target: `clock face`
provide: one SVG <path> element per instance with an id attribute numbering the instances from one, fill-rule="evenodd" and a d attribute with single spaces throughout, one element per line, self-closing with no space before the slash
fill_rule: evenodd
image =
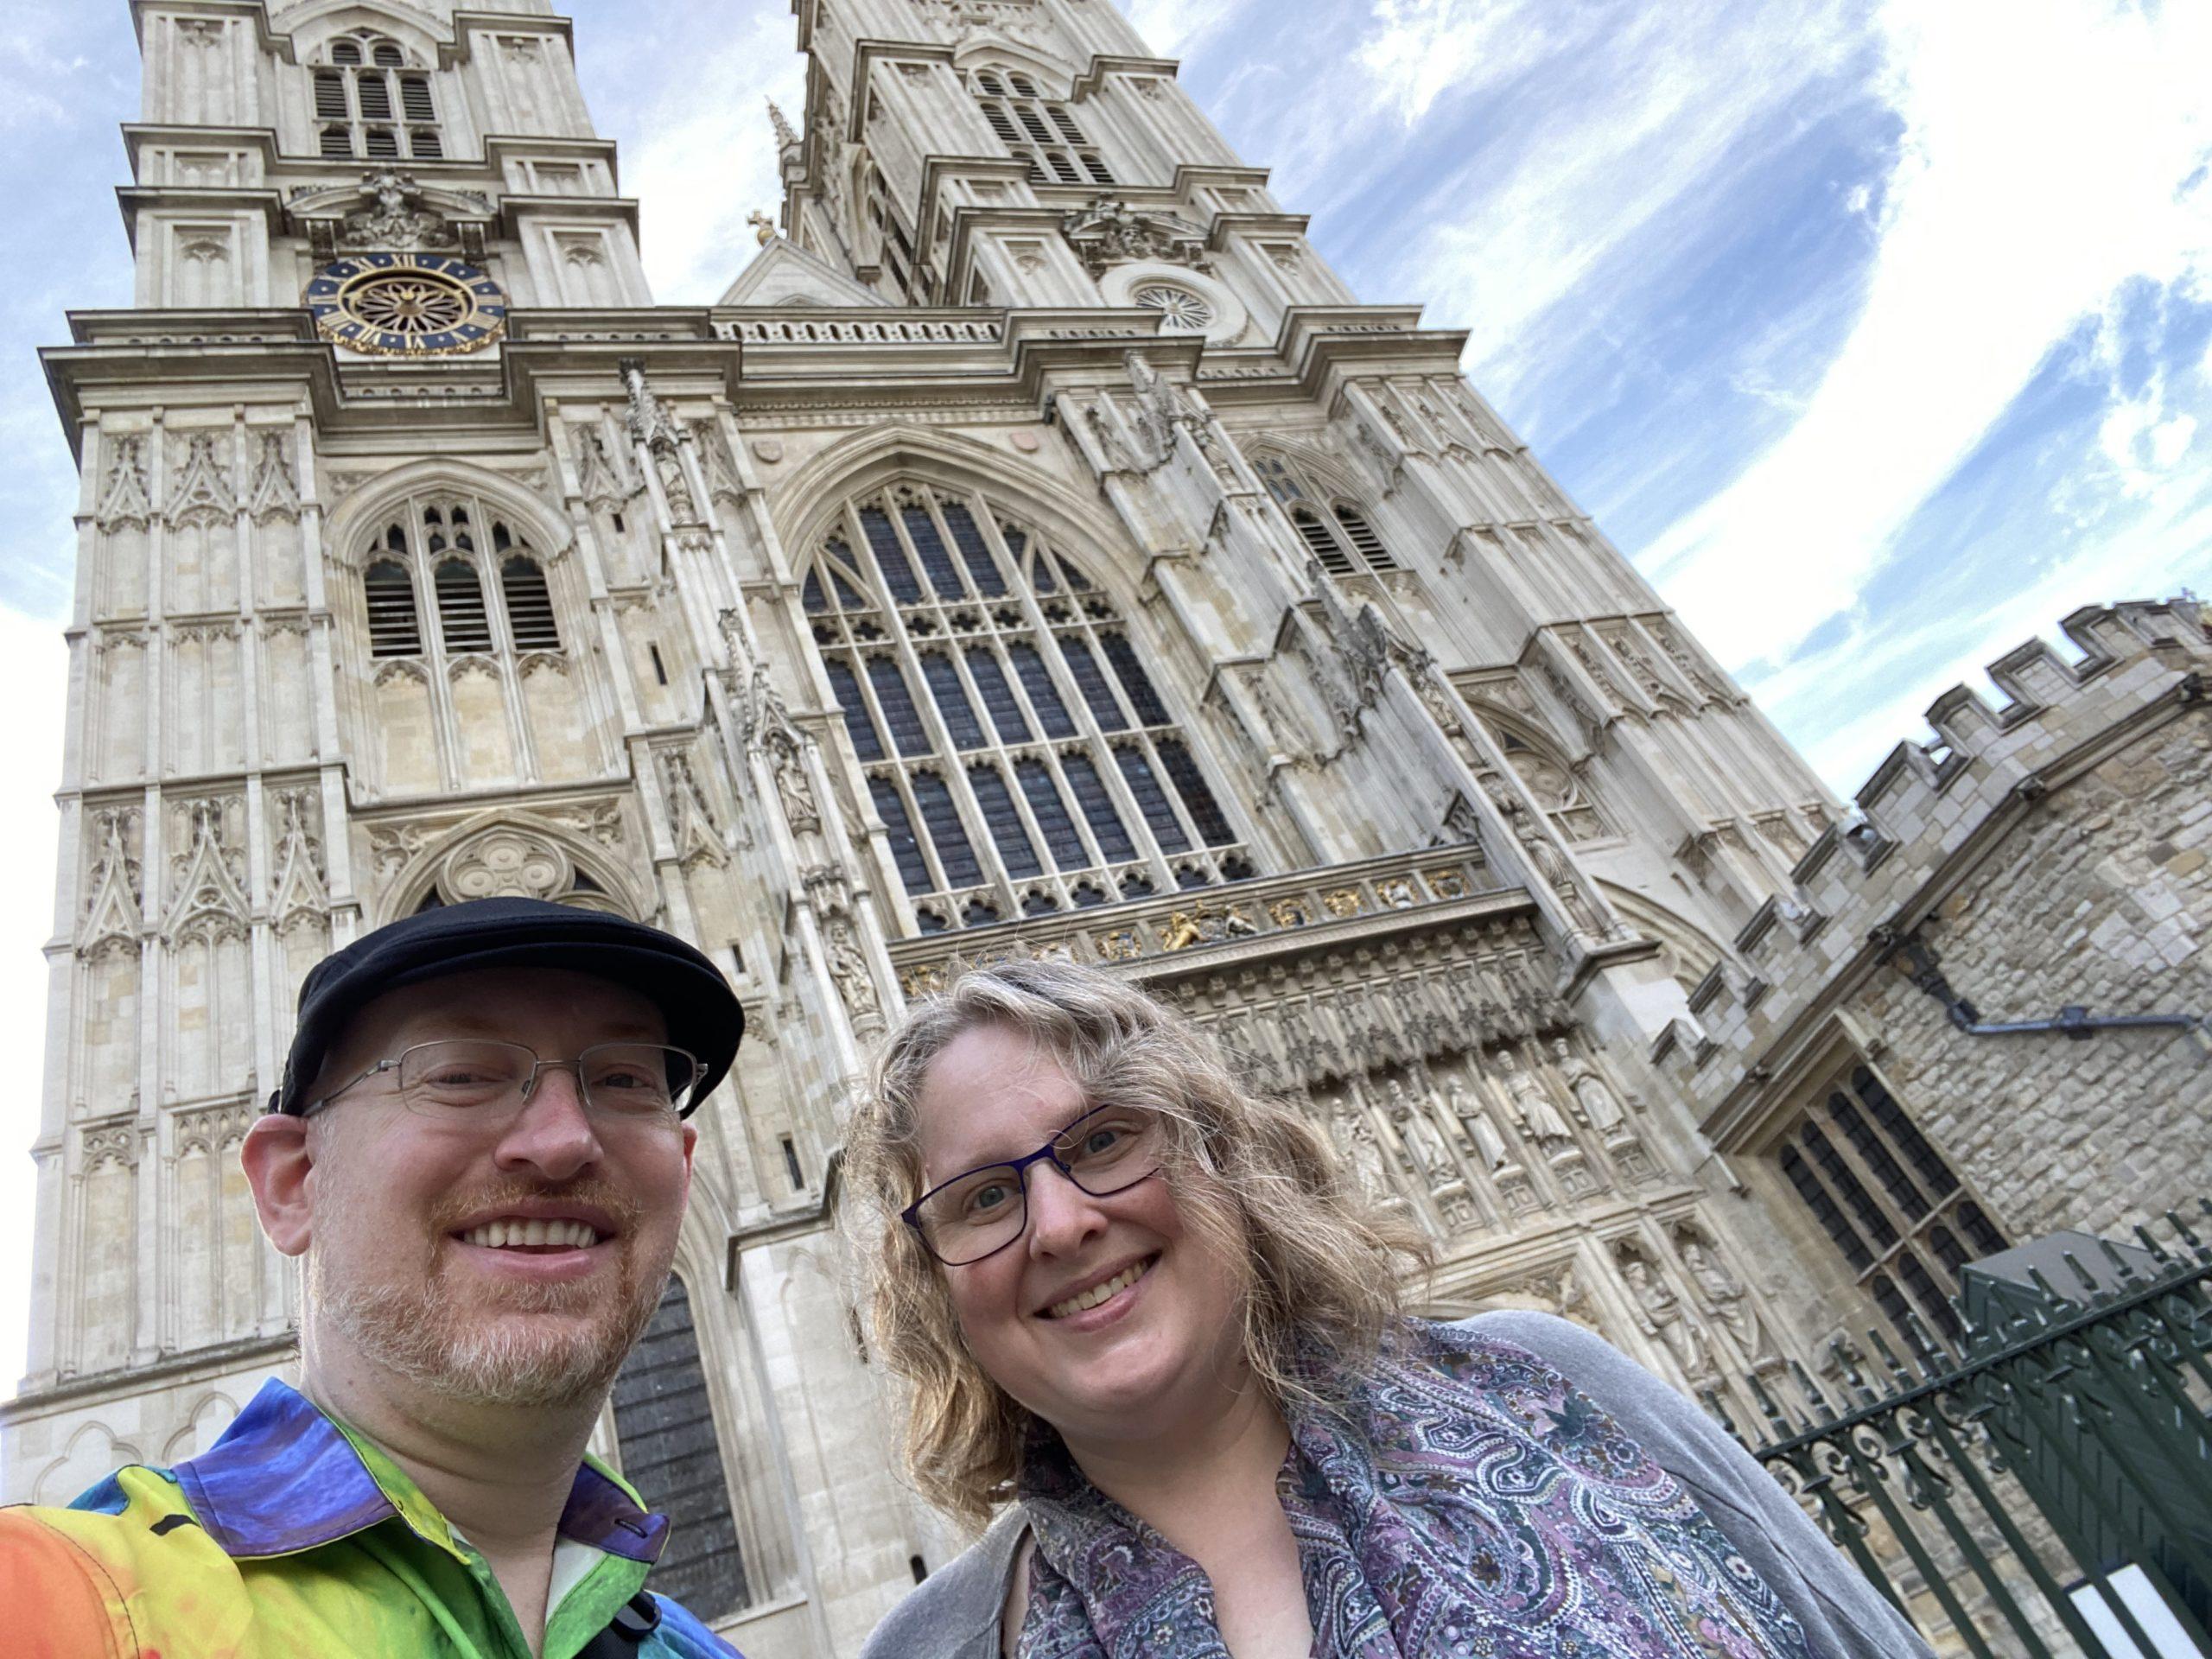
<path id="1" fill-rule="evenodd" d="M 508 312 L 506 295 L 484 271 L 461 260 L 434 253 L 369 253 L 341 259 L 319 269 L 308 284 L 305 301 L 322 337 L 354 351 L 375 354 L 422 356 L 468 353 L 489 346 L 503 335 Z"/>

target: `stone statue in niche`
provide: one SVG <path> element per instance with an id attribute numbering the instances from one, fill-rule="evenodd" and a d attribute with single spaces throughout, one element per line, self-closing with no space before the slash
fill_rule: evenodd
<path id="1" fill-rule="evenodd" d="M 1688 1379 L 1694 1382 L 1713 1374 L 1710 1348 L 1701 1329 L 1690 1319 L 1680 1299 L 1641 1255 L 1627 1255 L 1621 1259 L 1622 1275 L 1639 1308 L 1638 1322 L 1644 1333 L 1661 1343 Z"/>
<path id="2" fill-rule="evenodd" d="M 823 937 L 829 970 L 849 1012 L 856 1022 L 869 1020 L 880 1015 L 880 1002 L 850 918 L 842 914 L 832 914 L 823 922 Z"/>
<path id="3" fill-rule="evenodd" d="M 1574 1140 L 1572 1128 L 1544 1087 L 1541 1078 L 1532 1071 L 1523 1068 L 1510 1048 L 1500 1051 L 1496 1058 L 1505 1088 L 1513 1103 L 1515 1116 L 1522 1131 L 1537 1142 L 1548 1154 L 1556 1147 L 1572 1147 Z"/>
<path id="4" fill-rule="evenodd" d="M 1433 1188 L 1455 1179 L 1457 1172 L 1442 1135 L 1428 1113 L 1423 1100 L 1409 1095 L 1402 1081 L 1393 1077 L 1387 1088 L 1392 1123 L 1412 1160 Z"/>
<path id="5" fill-rule="evenodd" d="M 1625 1115 L 1613 1090 L 1589 1061 L 1578 1053 L 1567 1039 L 1556 1039 L 1551 1046 L 1558 1072 L 1575 1102 L 1577 1112 L 1590 1128 L 1609 1135 L 1624 1127 Z"/>
<path id="6" fill-rule="evenodd" d="M 1382 1198 L 1393 1195 L 1378 1138 L 1367 1115 L 1355 1102 L 1340 1101 L 1332 1124 L 1332 1137 L 1355 1185 L 1372 1198 Z"/>
<path id="7" fill-rule="evenodd" d="M 1511 1160 L 1503 1136 L 1492 1122 L 1486 1108 L 1473 1096 L 1464 1080 L 1456 1077 L 1446 1085 L 1446 1108 L 1461 1126 L 1463 1144 L 1473 1154 L 1485 1170 L 1496 1172 Z"/>
<path id="8" fill-rule="evenodd" d="M 1755 1360 L 1771 1357 L 1774 1351 L 1745 1289 L 1719 1260 L 1707 1239 L 1687 1229 L 1676 1235 L 1682 1263 L 1699 1289 L 1707 1312 L 1726 1329 L 1745 1357 Z"/>

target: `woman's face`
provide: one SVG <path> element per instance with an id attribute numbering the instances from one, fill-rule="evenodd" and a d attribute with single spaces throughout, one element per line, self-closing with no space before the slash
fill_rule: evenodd
<path id="1" fill-rule="evenodd" d="M 1216 1251 L 1185 1230 L 1166 1179 L 1157 1175 L 1103 1198 L 1084 1194 L 1046 1161 L 1027 1170 L 1028 1221 L 1022 1236 L 995 1255 L 969 1265 L 943 1268 L 963 1335 L 973 1356 L 1000 1387 L 1074 1443 L 1147 1440 L 1185 1429 L 1229 1408 L 1246 1380 L 1235 1276 Z M 984 1164 L 1024 1158 L 1094 1106 L 1057 1061 L 1023 1037 L 997 1027 L 975 1027 L 952 1040 L 928 1068 L 918 1101 L 918 1139 L 927 1188 Z M 1116 1288 L 1095 1306 L 1075 1306 L 1106 1285 Z"/>

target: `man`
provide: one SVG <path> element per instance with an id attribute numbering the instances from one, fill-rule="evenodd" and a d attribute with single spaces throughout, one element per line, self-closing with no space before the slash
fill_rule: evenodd
<path id="1" fill-rule="evenodd" d="M 486 1659 L 702 1659 L 734 1653 L 680 1606 L 641 1591 L 668 1527 L 583 1449 L 620 1364 L 652 1314 L 674 1258 L 697 1131 L 685 1118 L 729 1070 L 742 1028 L 741 1008 L 712 963 L 678 939 L 626 920 L 534 901 L 499 899 L 435 910 L 385 927 L 329 957 L 308 976 L 283 1081 L 241 1152 L 263 1230 L 277 1249 L 302 1262 L 300 1389 L 269 1381 L 214 1448 L 174 1470 L 127 1467 L 63 1510 L 0 1510 L 0 1651 L 59 1659 L 311 1659 L 322 1655 Z"/>

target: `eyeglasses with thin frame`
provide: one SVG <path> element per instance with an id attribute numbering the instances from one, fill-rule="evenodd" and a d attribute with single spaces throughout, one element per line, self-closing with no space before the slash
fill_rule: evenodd
<path id="1" fill-rule="evenodd" d="M 403 1104 L 421 1115 L 448 1120 L 490 1119 L 528 1103 L 547 1071 L 569 1070 L 575 1075 L 586 1109 L 606 1119 L 642 1122 L 680 1121 L 696 1108 L 702 1065 L 688 1051 L 662 1044 L 617 1041 L 590 1046 L 572 1060 L 544 1060 L 526 1045 L 491 1039 L 441 1039 L 414 1046 L 371 1067 L 305 1108 L 301 1116 L 311 1116 L 370 1077 L 393 1073 Z"/>
<path id="2" fill-rule="evenodd" d="M 1141 1107 L 1109 1105 L 1092 1109 L 1065 1128 L 1037 1151 L 1018 1160 L 978 1166 L 931 1189 L 902 1212 L 901 1220 L 913 1229 L 934 1257 L 945 1266 L 972 1265 L 1014 1243 L 1027 1229 L 1027 1182 L 1033 1166 L 1047 1160 L 1076 1187 L 1092 1197 L 1111 1196 L 1158 1173 L 1163 1127 L 1159 1114 Z"/>

